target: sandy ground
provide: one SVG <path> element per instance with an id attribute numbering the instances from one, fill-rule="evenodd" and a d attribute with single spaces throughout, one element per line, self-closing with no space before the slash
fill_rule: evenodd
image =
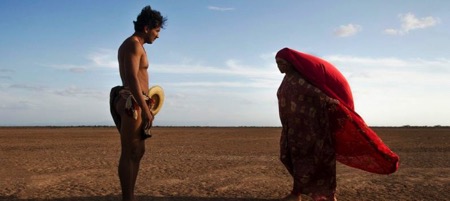
<path id="1" fill-rule="evenodd" d="M 139 200 L 170 201 L 250 201 L 277 200 L 287 194 L 291 188 L 291 179 L 278 159 L 278 144 L 280 128 L 153 128 L 154 137 L 146 141 L 147 151 L 142 162 L 136 190 Z M 40 200 L 65 201 L 77 200 L 88 201 L 120 200 L 120 187 L 116 169 L 119 155 L 119 136 L 114 127 L 81 127 L 79 128 L 0 128 L 0 200 L 17 200 L 21 201 Z M 372 174 L 341 165 L 337 167 L 338 177 L 337 200 L 361 201 L 424 200 L 450 200 L 450 128 L 375 128 L 380 137 L 400 156 L 401 162 L 399 171 L 389 176 Z"/>

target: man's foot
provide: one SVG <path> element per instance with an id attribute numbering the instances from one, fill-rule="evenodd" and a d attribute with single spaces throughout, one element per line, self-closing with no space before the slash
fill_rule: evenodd
<path id="1" fill-rule="evenodd" d="M 285 197 L 280 200 L 282 201 L 301 201 L 301 196 L 299 196 L 292 194 L 290 194 Z"/>

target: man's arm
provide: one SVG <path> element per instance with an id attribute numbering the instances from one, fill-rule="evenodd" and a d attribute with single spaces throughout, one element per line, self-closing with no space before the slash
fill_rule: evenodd
<path id="1" fill-rule="evenodd" d="M 125 77 L 128 81 L 129 86 L 130 90 L 134 97 L 137 103 L 142 110 L 142 117 L 144 129 L 150 128 L 152 124 L 153 116 L 150 111 L 148 106 L 145 101 L 144 97 L 142 93 L 143 91 L 139 82 L 138 76 L 140 65 L 141 56 L 144 55 L 143 49 L 138 42 L 134 42 L 136 43 L 131 44 L 129 48 L 124 57 Z"/>

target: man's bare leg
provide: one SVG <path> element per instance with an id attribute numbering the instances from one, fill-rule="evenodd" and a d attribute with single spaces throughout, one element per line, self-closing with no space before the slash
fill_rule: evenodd
<path id="1" fill-rule="evenodd" d="M 140 163 L 145 151 L 145 141 L 141 139 L 141 123 L 140 116 L 137 121 L 126 115 L 122 115 L 121 138 L 121 153 L 118 170 L 120 182 L 121 184 L 123 201 L 135 201 L 134 190 L 136 182 L 139 169 Z"/>

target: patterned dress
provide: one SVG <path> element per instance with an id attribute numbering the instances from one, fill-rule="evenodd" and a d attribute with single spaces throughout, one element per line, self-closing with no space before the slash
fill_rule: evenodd
<path id="1" fill-rule="evenodd" d="M 297 195 L 302 194 L 310 195 L 315 200 L 321 200 L 321 197 L 333 197 L 336 189 L 336 164 L 335 139 L 330 129 L 328 113 L 332 110 L 336 102 L 335 100 L 330 98 L 323 93 L 304 79 L 297 72 L 292 75 L 286 75 L 277 92 L 280 118 L 283 127 L 280 142 L 280 159 L 294 179 L 294 183 L 292 193 Z"/>

